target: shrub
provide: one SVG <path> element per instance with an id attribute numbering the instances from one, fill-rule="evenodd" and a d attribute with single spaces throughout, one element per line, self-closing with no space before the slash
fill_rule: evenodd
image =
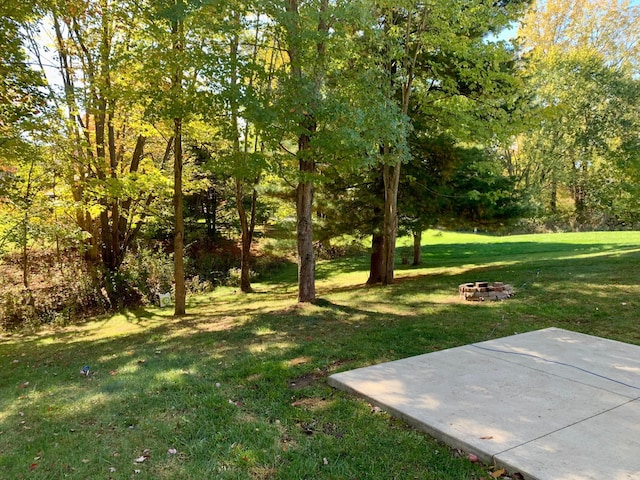
<path id="1" fill-rule="evenodd" d="M 127 255 L 120 269 L 121 278 L 115 279 L 122 282 L 139 292 L 142 302 L 148 304 L 156 302 L 158 294 L 165 293 L 172 291 L 173 277 L 173 259 L 172 255 L 147 247 L 139 247 L 134 251 L 130 251 Z"/>
<path id="2" fill-rule="evenodd" d="M 104 295 L 83 260 L 75 254 L 68 252 L 57 261 L 51 256 L 34 254 L 33 263 L 40 273 L 34 274 L 29 288 L 14 284 L 0 284 L 0 327 L 4 330 L 35 330 L 44 325 L 65 325 L 102 312 L 107 311 L 108 303 Z M 10 276 L 12 268 L 18 268 L 9 261 L 4 267 L 4 273 Z"/>

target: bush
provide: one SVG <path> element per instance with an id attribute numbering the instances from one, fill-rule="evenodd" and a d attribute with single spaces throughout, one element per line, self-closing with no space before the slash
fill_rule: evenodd
<path id="1" fill-rule="evenodd" d="M 314 242 L 314 251 L 317 259 L 330 260 L 360 254 L 366 250 L 360 242 L 356 241 L 352 241 L 347 243 L 342 243 L 333 245 L 328 242 Z"/>
<path id="2" fill-rule="evenodd" d="M 292 265 L 293 262 L 287 258 L 269 255 L 262 255 L 255 258 L 253 262 L 253 269 L 257 278 L 261 278 L 263 279 L 272 275 L 278 274 L 288 266 Z"/>
<path id="3" fill-rule="evenodd" d="M 227 279 L 225 285 L 235 287 L 240 287 L 241 281 L 241 268 L 235 267 L 229 270 Z M 255 280 L 258 276 L 256 272 L 250 269 L 249 275 L 250 281 Z"/>
<path id="4" fill-rule="evenodd" d="M 240 265 L 241 251 L 237 244 L 232 241 L 220 238 L 214 241 L 207 238 L 203 238 L 193 244 L 189 247 L 185 261 L 186 277 L 193 278 L 197 277 L 200 282 L 208 282 L 214 286 L 227 285 L 230 270 Z"/>
<path id="5" fill-rule="evenodd" d="M 56 260 L 51 256 L 34 254 L 32 259 L 33 267 L 39 270 L 39 274 L 34 274 L 31 283 L 31 289 L 15 284 L 0 284 L 0 327 L 4 330 L 35 330 L 44 325 L 65 325 L 107 310 L 108 304 L 104 295 L 94 281 L 84 262 L 79 256 L 67 252 L 60 260 Z M 8 264 L 3 266 L 3 273 L 10 277 L 18 267 L 9 260 Z"/>
<path id="6" fill-rule="evenodd" d="M 148 304 L 155 303 L 159 294 L 164 293 L 171 292 L 173 283 L 173 256 L 164 252 L 147 247 L 139 247 L 137 250 L 128 252 L 126 257 L 120 269 L 121 277 L 114 280 L 123 282 L 125 288 L 129 286 L 139 292 L 140 298 L 142 302 Z"/>
<path id="7" fill-rule="evenodd" d="M 186 278 L 185 285 L 188 292 L 194 294 L 201 294 L 206 293 L 212 291 L 214 287 L 210 281 L 206 280 L 201 280 L 199 276 L 197 275 L 190 278 Z"/>

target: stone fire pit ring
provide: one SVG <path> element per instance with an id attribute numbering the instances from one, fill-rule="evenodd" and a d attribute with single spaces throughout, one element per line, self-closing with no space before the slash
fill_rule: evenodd
<path id="1" fill-rule="evenodd" d="M 515 293 L 512 285 L 505 284 L 502 282 L 493 282 L 493 283 L 481 281 L 465 283 L 459 285 L 459 292 L 460 298 L 469 301 L 503 300 L 507 299 L 513 296 Z"/>

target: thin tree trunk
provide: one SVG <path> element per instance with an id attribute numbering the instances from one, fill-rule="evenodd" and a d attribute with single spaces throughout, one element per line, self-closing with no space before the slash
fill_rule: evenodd
<path id="1" fill-rule="evenodd" d="M 383 261 L 382 284 L 387 285 L 394 283 L 395 255 L 395 247 L 398 224 L 397 203 L 400 172 L 400 162 L 394 165 L 385 164 L 383 168 L 385 191 L 384 223 L 383 228 Z"/>
<path id="2" fill-rule="evenodd" d="M 236 193 L 236 205 L 241 227 L 241 263 L 240 286 L 241 292 L 248 293 L 252 291 L 250 281 L 250 266 L 251 256 L 250 251 L 253 233 L 250 222 L 253 224 L 254 219 L 248 220 L 244 204 L 244 179 L 237 175 L 235 179 Z M 230 62 L 231 66 L 230 79 L 231 94 L 230 101 L 230 109 L 233 132 L 233 152 L 239 159 L 241 155 L 246 158 L 248 151 L 248 124 L 245 130 L 244 150 L 241 151 L 240 141 L 238 103 L 237 99 L 238 93 L 238 61 L 239 35 L 235 34 L 232 39 L 230 46 Z M 241 11 L 236 11 L 234 21 L 238 27 L 241 21 Z M 254 188 L 253 193 L 252 201 L 255 202 L 256 192 Z M 252 204 L 252 217 L 254 214 L 254 207 Z"/>
<path id="3" fill-rule="evenodd" d="M 313 247 L 312 209 L 313 197 L 313 185 L 310 175 L 315 171 L 315 163 L 311 160 L 304 160 L 300 158 L 299 163 L 299 168 L 303 177 L 297 186 L 296 199 L 297 225 L 298 278 L 298 302 L 310 303 L 315 301 L 315 257 Z M 309 136 L 302 135 L 299 140 L 299 152 L 305 153 L 309 146 Z"/>
<path id="4" fill-rule="evenodd" d="M 422 230 L 419 228 L 413 232 L 413 266 L 421 265 L 422 261 L 421 254 L 421 244 Z"/>
<path id="5" fill-rule="evenodd" d="M 384 238 L 382 234 L 378 233 L 374 233 L 372 236 L 372 241 L 370 261 L 370 268 L 369 277 L 366 283 L 372 285 L 382 282 L 383 258 L 383 252 Z"/>
<path id="6" fill-rule="evenodd" d="M 240 286 L 241 292 L 248 293 L 252 291 L 250 280 L 251 248 L 255 223 L 255 209 L 257 198 L 257 190 L 253 190 L 250 218 L 248 221 L 243 202 L 244 197 L 243 188 L 243 183 L 240 179 L 236 179 L 236 204 L 241 226 L 241 265 Z"/>
<path id="7" fill-rule="evenodd" d="M 174 207 L 174 265 L 175 299 L 174 316 L 180 316 L 186 314 L 186 296 L 184 262 L 184 229 L 183 206 L 182 178 L 183 162 L 182 133 L 182 117 L 174 117 L 174 195 L 173 199 Z M 183 20 L 174 20 L 172 24 L 173 46 L 174 53 L 179 56 L 182 52 L 184 44 L 183 39 Z M 176 70 L 173 75 L 172 82 L 172 88 L 176 101 L 182 97 L 182 72 L 180 62 L 177 62 Z M 177 0 L 178 5 L 182 4 L 182 0 Z"/>
<path id="8" fill-rule="evenodd" d="M 174 121 L 174 134 L 175 140 L 174 151 L 174 196 L 173 200 L 174 204 L 174 269 L 175 291 L 175 304 L 174 315 L 178 316 L 186 314 L 186 296 L 184 262 L 184 230 L 183 207 L 182 178 L 183 161 L 182 154 L 182 119 L 177 117 Z"/>
<path id="9" fill-rule="evenodd" d="M 554 180 L 552 180 L 551 185 L 550 199 L 549 206 L 550 212 L 555 215 L 558 211 L 557 204 L 557 182 Z"/>
<path id="10" fill-rule="evenodd" d="M 313 115 L 305 113 L 300 126 L 304 132 L 298 137 L 298 157 L 300 178 L 296 190 L 298 273 L 298 302 L 303 303 L 311 303 L 316 300 L 315 291 L 315 257 L 313 249 L 313 229 L 312 216 L 313 194 L 313 181 L 312 177 L 315 172 L 315 162 L 310 156 L 311 138 L 316 131 L 317 125 Z M 299 41 L 298 6 L 298 0 L 287 0 L 287 11 L 291 14 L 292 18 L 288 33 L 288 51 L 291 68 L 291 74 L 297 81 L 304 81 L 301 60 L 297 47 Z M 328 31 L 328 25 L 326 17 L 329 5 L 328 0 L 321 0 L 319 11 L 318 28 L 319 37 L 316 46 L 316 59 L 314 75 L 314 92 L 319 94 L 324 80 L 326 48 L 324 38 Z M 309 110 L 314 111 L 313 99 Z"/>
<path id="11" fill-rule="evenodd" d="M 34 166 L 35 162 L 34 158 L 31 158 L 31 161 L 28 175 L 25 196 L 25 208 L 22 229 L 22 267 L 23 285 L 25 289 L 29 289 L 29 273 L 28 250 L 28 237 L 29 231 L 30 213 L 29 209 L 31 204 L 31 196 Z"/>
<path id="12" fill-rule="evenodd" d="M 396 238 L 398 226 L 398 214 L 397 207 L 401 162 L 399 158 L 393 163 L 387 163 L 393 159 L 388 157 L 392 150 L 386 145 L 384 146 L 385 160 L 383 170 L 385 197 L 384 224 L 383 233 L 384 237 L 383 260 L 383 285 L 393 284 L 394 279 Z M 420 38 L 427 25 L 429 9 L 423 6 L 418 22 L 414 25 L 412 11 L 408 16 L 405 24 L 404 47 L 404 56 L 401 62 L 404 71 L 402 83 L 400 88 L 402 113 L 408 116 L 411 95 L 416 66 L 422 47 Z M 388 68 L 391 79 L 397 70 L 397 62 L 390 62 Z M 393 12 L 389 15 L 393 18 Z M 397 155 L 398 151 L 392 154 Z M 392 91 L 394 86 L 392 82 Z"/>
<path id="13" fill-rule="evenodd" d="M 23 285 L 25 289 L 29 289 L 29 274 L 28 251 L 28 229 L 27 225 L 28 219 L 28 214 L 25 212 L 25 216 L 23 228 L 23 236 L 22 255 Z"/>

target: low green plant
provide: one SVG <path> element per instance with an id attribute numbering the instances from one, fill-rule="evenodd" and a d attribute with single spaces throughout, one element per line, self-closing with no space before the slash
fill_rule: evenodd
<path id="1" fill-rule="evenodd" d="M 235 267 L 229 270 L 227 278 L 224 284 L 227 286 L 238 287 L 240 286 L 241 278 L 241 268 Z M 254 281 L 258 276 L 256 272 L 250 269 L 250 281 Z"/>
<path id="2" fill-rule="evenodd" d="M 173 257 L 158 248 L 154 249 L 149 247 L 140 247 L 136 249 L 128 252 L 124 262 L 120 269 L 122 277 L 122 281 L 139 292 L 144 303 L 149 304 L 157 302 L 157 296 L 162 293 L 171 292 L 173 281 Z"/>
<path id="3" fill-rule="evenodd" d="M 33 331 L 48 325 L 64 325 L 78 321 L 88 316 L 104 312 L 106 307 L 106 299 L 94 282 L 85 263 L 74 255 L 68 254 L 55 265 L 51 265 L 51 259 L 34 258 L 33 262 L 39 264 L 42 271 L 33 276 L 33 280 L 27 289 L 21 284 L 7 285 L 0 281 L 0 330 L 24 330 Z M 12 273 L 5 265 L 5 274 Z"/>

